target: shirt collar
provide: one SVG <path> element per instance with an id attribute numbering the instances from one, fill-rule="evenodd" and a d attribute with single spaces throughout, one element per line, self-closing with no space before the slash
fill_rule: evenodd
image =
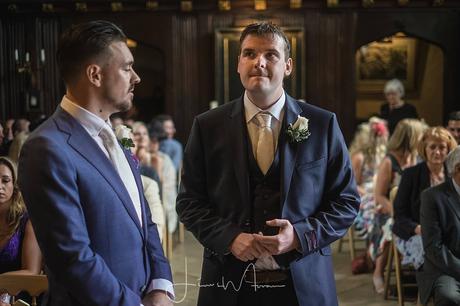
<path id="1" fill-rule="evenodd" d="M 452 179 L 453 185 L 455 189 L 459 196 L 460 196 L 460 187 L 452 177 Z"/>
<path id="2" fill-rule="evenodd" d="M 98 136 L 101 130 L 108 125 L 110 130 L 112 128 L 109 120 L 108 123 L 102 119 L 94 114 L 71 101 L 65 94 L 62 100 L 60 106 L 79 122 L 88 132 L 92 137 Z"/>
<path id="3" fill-rule="evenodd" d="M 286 97 L 284 91 L 283 92 L 281 96 L 270 108 L 263 110 L 261 109 L 252 102 L 249 98 L 246 91 L 245 90 L 244 99 L 244 103 L 246 123 L 249 123 L 258 113 L 263 112 L 267 112 L 269 113 L 275 118 L 279 121 L 281 121 L 282 112 L 284 108 Z"/>

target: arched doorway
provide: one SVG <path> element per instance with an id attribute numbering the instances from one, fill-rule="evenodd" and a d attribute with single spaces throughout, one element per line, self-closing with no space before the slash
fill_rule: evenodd
<path id="1" fill-rule="evenodd" d="M 402 32 L 398 32 L 392 35 L 384 37 L 360 46 L 357 50 L 355 55 L 356 97 L 356 122 L 364 121 L 371 116 L 379 114 L 381 105 L 385 102 L 383 92 L 386 81 L 396 78 L 403 82 L 406 93 L 403 99 L 416 107 L 420 118 L 424 119 L 429 125 L 443 125 L 444 105 L 444 54 L 441 48 L 436 45 L 425 40 L 412 37 Z"/>

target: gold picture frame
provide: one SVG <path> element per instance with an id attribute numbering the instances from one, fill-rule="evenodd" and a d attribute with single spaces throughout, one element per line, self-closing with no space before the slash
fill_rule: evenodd
<path id="1" fill-rule="evenodd" d="M 406 92 L 412 92 L 416 90 L 415 69 L 416 51 L 417 43 L 415 38 L 394 36 L 377 42 L 373 42 L 358 49 L 356 53 L 356 84 L 358 97 L 379 98 L 383 98 L 383 89 L 386 82 L 391 79 L 396 78 L 403 82 Z"/>

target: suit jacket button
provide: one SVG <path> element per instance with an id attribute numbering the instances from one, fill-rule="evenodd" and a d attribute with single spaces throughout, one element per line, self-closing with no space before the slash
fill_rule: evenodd
<path id="1" fill-rule="evenodd" d="M 139 290 L 140 290 L 141 294 L 142 293 L 145 291 L 146 287 L 146 285 L 142 285 L 144 286 L 141 286 Z"/>

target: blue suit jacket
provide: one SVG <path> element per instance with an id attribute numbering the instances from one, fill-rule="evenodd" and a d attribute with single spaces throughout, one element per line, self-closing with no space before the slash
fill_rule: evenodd
<path id="1" fill-rule="evenodd" d="M 286 124 L 294 123 L 299 115 L 309 119 L 310 137 L 298 144 L 288 142 L 280 148 L 282 168 L 280 189 L 282 193 L 280 207 L 282 218 L 287 219 L 293 224 L 301 244 L 302 254 L 291 256 L 290 267 L 298 300 L 303 306 L 328 306 L 337 305 L 337 301 L 331 256 L 330 244 L 343 236 L 356 217 L 360 201 L 352 171 L 348 152 L 334 114 L 286 96 L 285 116 Z M 185 151 L 181 191 L 178 197 L 177 208 L 181 220 L 205 247 L 201 285 L 213 285 L 200 288 L 199 305 L 231 305 L 236 305 L 237 292 L 231 289 L 225 290 L 214 284 L 230 281 L 238 285 L 248 264 L 238 260 L 228 252 L 232 241 L 239 233 L 251 231 L 251 204 L 249 196 L 249 184 L 243 99 L 242 98 L 200 115 L 195 119 Z"/>
<path id="2" fill-rule="evenodd" d="M 47 305 L 139 306 L 146 287 L 151 280 L 160 278 L 172 280 L 169 264 L 164 256 L 156 227 L 151 220 L 150 212 L 142 191 L 142 185 L 138 171 L 129 153 L 125 152 L 138 185 L 142 209 L 143 227 L 141 227 L 132 202 L 122 181 L 115 169 L 94 140 L 74 118 L 59 107 L 54 115 L 33 133 L 23 147 L 19 164 L 19 182 L 40 247 L 44 255 L 49 281 L 49 297 Z"/>

